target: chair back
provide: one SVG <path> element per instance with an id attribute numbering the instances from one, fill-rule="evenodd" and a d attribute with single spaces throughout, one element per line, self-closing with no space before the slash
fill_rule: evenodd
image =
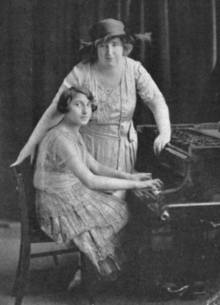
<path id="1" fill-rule="evenodd" d="M 17 183 L 16 189 L 18 193 L 18 202 L 20 214 L 21 230 L 21 236 L 26 236 L 27 239 L 29 239 L 29 217 L 27 200 L 27 196 L 25 191 L 24 180 L 22 175 L 21 166 L 19 165 L 15 167 L 13 167 L 13 171 L 16 179 L 16 183 Z"/>
<path id="2" fill-rule="evenodd" d="M 30 238 L 29 237 L 33 231 L 40 231 L 40 228 L 37 219 L 35 211 L 35 189 L 33 185 L 33 167 L 25 162 L 22 164 L 16 166 L 12 168 L 16 181 L 16 187 L 18 194 L 18 202 L 20 214 L 21 230 L 21 236 L 26 238 Z"/>

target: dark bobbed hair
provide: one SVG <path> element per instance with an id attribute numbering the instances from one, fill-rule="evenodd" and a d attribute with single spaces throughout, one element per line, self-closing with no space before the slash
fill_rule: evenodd
<path id="1" fill-rule="evenodd" d="M 109 42 L 110 41 L 115 38 L 119 38 L 121 40 L 124 50 L 124 55 L 127 56 L 130 54 L 133 48 L 135 41 L 134 37 L 131 36 L 133 35 L 125 34 L 123 35 L 109 35 L 90 43 L 82 43 L 81 47 L 79 51 L 79 55 L 84 59 L 88 60 L 95 61 L 98 59 L 97 48 L 98 44 L 105 43 Z"/>
<path id="2" fill-rule="evenodd" d="M 69 112 L 69 105 L 72 99 L 79 93 L 84 94 L 91 102 L 92 112 L 93 112 L 97 109 L 97 105 L 94 102 L 94 97 L 90 90 L 85 87 L 81 86 L 72 86 L 72 87 L 67 89 L 63 91 L 58 101 L 57 106 L 57 111 L 63 114 Z"/>

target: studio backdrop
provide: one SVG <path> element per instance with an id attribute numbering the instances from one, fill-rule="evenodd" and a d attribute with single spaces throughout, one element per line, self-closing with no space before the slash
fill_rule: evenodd
<path id="1" fill-rule="evenodd" d="M 42 114 L 51 102 L 64 77 L 79 60 L 77 53 L 80 43 L 80 39 L 88 40 L 88 28 L 96 21 L 106 18 L 113 18 L 122 20 L 133 33 L 152 32 L 152 43 L 137 44 L 130 56 L 142 62 L 145 67 L 150 73 L 163 93 L 170 109 L 172 123 L 183 123 L 209 121 L 217 121 L 220 117 L 218 94 L 219 70 L 218 64 L 220 25 L 219 27 L 220 6 L 217 0 L 84 0 L 1 0 L 0 5 L 0 31 L 1 35 L 0 52 L 0 187 L 0 219 L 18 219 L 18 211 L 13 179 L 9 166 L 15 159 L 20 150 L 24 145 Z M 140 104 L 135 117 L 135 123 L 153 123 L 152 118 L 147 111 L 142 111 Z M 210 83 L 210 79 L 214 80 L 214 85 Z M 215 67 L 214 77 L 212 72 Z"/>

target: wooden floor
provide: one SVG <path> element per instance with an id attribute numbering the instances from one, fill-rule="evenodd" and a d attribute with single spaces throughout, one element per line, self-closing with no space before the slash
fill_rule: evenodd
<path id="1" fill-rule="evenodd" d="M 83 292 L 79 289 L 71 293 L 68 293 L 66 288 L 71 277 L 74 266 L 74 261 L 73 257 L 67 257 L 60 262 L 61 267 L 60 271 L 55 268 L 51 259 L 38 259 L 32 262 L 33 271 L 31 276 L 27 294 L 23 301 L 23 305 L 64 305 L 69 304 L 86 305 L 88 303 Z M 19 248 L 19 239 L 20 227 L 18 223 L 0 223 L 0 305 L 10 305 L 14 304 L 14 299 L 11 295 L 11 292 L 17 264 Z M 181 300 L 179 299 L 150 301 L 147 297 L 134 294 L 120 290 L 119 287 L 107 287 L 103 288 L 97 293 L 96 300 L 96 305 L 131 305 L 135 304 L 142 305 L 148 305 L 152 304 L 159 305 L 165 304 L 170 305 L 182 305 L 186 304 L 193 305 L 211 305 L 220 304 L 220 285 L 215 281 L 212 286 L 212 290 L 208 293 L 193 300 Z"/>

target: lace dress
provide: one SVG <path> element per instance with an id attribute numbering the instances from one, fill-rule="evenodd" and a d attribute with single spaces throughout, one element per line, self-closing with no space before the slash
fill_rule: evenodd
<path id="1" fill-rule="evenodd" d="M 114 196 L 100 192 L 91 190 L 84 186 L 80 181 L 68 168 L 68 162 L 63 155 L 60 140 L 64 141 L 71 151 L 76 151 L 86 164 L 87 151 L 81 136 L 72 135 L 55 127 L 46 135 L 40 145 L 37 160 L 34 178 L 34 184 L 36 188 L 36 211 L 42 229 L 57 243 L 66 243 L 73 241 L 78 247 L 82 251 L 87 255 L 96 267 L 98 271 L 101 275 L 107 275 L 119 269 L 125 258 L 120 243 L 119 234 L 128 221 L 128 210 L 125 202 Z"/>
<path id="2" fill-rule="evenodd" d="M 134 128 L 132 120 L 136 104 L 136 93 L 138 92 L 144 103 L 148 106 L 163 98 L 162 94 L 149 74 L 143 67 L 140 62 L 135 61 L 129 58 L 125 57 L 125 66 L 120 84 L 115 87 L 107 87 L 103 84 L 97 81 L 93 70 L 93 66 L 90 62 L 86 61 L 80 63 L 74 67 L 64 80 L 63 84 L 68 88 L 74 85 L 82 85 L 90 89 L 95 97 L 95 101 L 99 108 L 93 113 L 91 121 L 87 125 L 82 127 L 80 131 L 86 144 L 88 150 L 98 162 L 109 167 L 119 169 L 127 172 L 131 172 L 135 164 L 137 149 L 137 134 Z"/>

